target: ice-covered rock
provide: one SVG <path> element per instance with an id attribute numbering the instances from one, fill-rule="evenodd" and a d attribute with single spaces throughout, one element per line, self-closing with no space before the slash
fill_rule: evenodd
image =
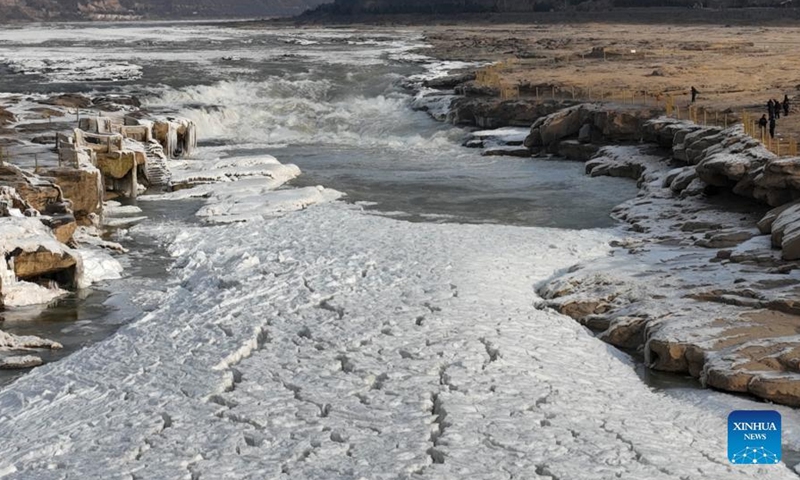
<path id="1" fill-rule="evenodd" d="M 694 180 L 698 178 L 697 172 L 694 167 L 685 167 L 685 168 L 674 171 L 675 175 L 671 176 L 668 175 L 665 179 L 666 186 L 668 186 L 673 192 L 681 192 L 687 189 Z"/>
<path id="2" fill-rule="evenodd" d="M 640 195 L 615 209 L 614 215 L 630 224 L 631 231 L 644 233 L 638 241 L 619 242 L 620 250 L 612 257 L 573 267 L 540 286 L 539 291 L 547 305 L 597 331 L 601 339 L 620 347 L 641 350 L 652 369 L 689 373 L 715 388 L 748 393 L 788 405 L 800 405 L 800 372 L 790 359 L 798 345 L 796 327 L 800 322 L 800 306 L 794 299 L 800 295 L 800 276 L 771 249 L 770 239 L 754 227 L 763 215 L 758 207 L 727 193 L 726 202 L 743 204 L 728 211 L 719 209 L 719 202 L 686 194 L 708 188 L 696 175 L 692 165 L 673 170 L 666 159 L 648 153 L 643 147 L 606 147 L 587 166 L 587 171 L 632 176 L 640 171 Z M 774 210 L 762 221 L 762 228 L 773 231 L 775 244 L 793 252 L 793 245 L 783 245 L 787 238 L 794 242 L 797 205 Z M 675 196 L 672 187 L 690 181 L 680 196 Z"/>
<path id="3" fill-rule="evenodd" d="M 727 150 L 705 156 L 699 159 L 696 168 L 697 176 L 707 184 L 734 189 L 738 183 L 745 179 L 748 175 L 766 163 L 772 154 L 763 148 L 751 149 L 745 152 L 737 153 Z"/>
<path id="4" fill-rule="evenodd" d="M 159 118 L 153 121 L 152 128 L 153 138 L 161 144 L 167 156 L 173 158 L 184 156 L 191 156 L 197 147 L 197 128 L 192 120 L 181 118 L 170 118 Z"/>
<path id="5" fill-rule="evenodd" d="M 484 149 L 481 153 L 482 156 L 506 156 L 521 157 L 526 158 L 532 156 L 531 150 L 525 147 L 516 146 L 498 146 Z"/>
<path id="6" fill-rule="evenodd" d="M 11 350 L 38 349 L 60 349 L 64 347 L 60 343 L 34 336 L 17 336 L 0 330 L 0 349 Z"/>
<path id="7" fill-rule="evenodd" d="M 779 213 L 771 212 L 774 218 L 770 226 L 771 237 L 773 246 L 782 250 L 782 255 L 785 260 L 800 260 L 800 204 L 794 203 L 789 206 Z M 762 220 L 762 224 L 766 228 L 768 221 Z"/>
<path id="8" fill-rule="evenodd" d="M 70 202 L 72 211 L 77 221 L 82 224 L 90 223 L 88 218 L 90 214 L 100 214 L 102 210 L 104 190 L 104 185 L 101 173 L 97 168 L 90 164 L 82 163 L 77 168 L 71 167 L 64 167 L 49 169 L 42 172 L 43 176 L 54 178 L 56 183 L 61 189 L 63 194 Z"/>
<path id="9" fill-rule="evenodd" d="M 484 147 L 499 146 L 521 146 L 529 133 L 529 129 L 518 127 L 505 127 L 492 130 L 481 130 L 470 133 L 465 141 L 465 143 L 475 140 L 480 141 Z"/>
<path id="10" fill-rule="evenodd" d="M 210 164 L 198 161 L 185 162 L 180 166 L 173 166 L 172 184 L 176 190 L 207 184 L 213 184 L 223 182 L 232 182 L 247 177 L 263 177 L 269 179 L 273 189 L 277 188 L 300 175 L 300 169 L 293 164 L 283 165 L 275 157 L 268 155 L 262 155 L 253 157 L 237 157 L 221 159 Z M 191 196 L 196 196 L 197 192 L 206 189 L 194 189 Z"/>
<path id="11" fill-rule="evenodd" d="M 341 192 L 319 186 L 281 190 L 273 190 L 269 182 L 265 183 L 260 179 L 255 178 L 228 184 L 229 188 L 215 190 L 214 194 L 196 214 L 211 222 L 226 223 L 268 218 L 307 208 L 311 205 L 333 201 L 343 196 Z"/>
<path id="12" fill-rule="evenodd" d="M 0 261 L 0 305 L 11 306 L 24 306 L 50 302 L 65 292 L 60 288 L 77 288 L 81 282 L 83 273 L 81 260 L 77 253 L 57 240 L 52 233 L 38 218 L 16 217 L 0 218 L 0 253 L 3 257 Z M 54 288 L 48 288 L 32 282 L 52 283 Z"/>
<path id="13" fill-rule="evenodd" d="M 423 81 L 423 86 L 429 88 L 441 90 L 451 90 L 460 85 L 475 80 L 476 76 L 475 72 L 466 72 L 468 73 L 463 73 L 441 76 Z"/>
<path id="14" fill-rule="evenodd" d="M 342 193 L 321 187 L 312 187 L 278 190 L 289 181 L 300 175 L 300 169 L 293 164 L 283 165 L 274 157 L 267 155 L 187 161 L 173 169 L 173 183 L 178 190 L 166 194 L 145 196 L 143 200 L 176 200 L 192 198 L 204 199 L 206 204 L 197 212 L 198 216 L 211 223 L 229 223 L 268 218 L 303 209 L 315 204 L 332 201 L 341 197 Z"/>
<path id="15" fill-rule="evenodd" d="M 19 356 L 18 354 L 13 356 L 0 356 L 0 370 L 7 370 L 26 369 L 36 367 L 41 365 L 44 363 L 40 356 L 29 355 Z"/>
<path id="16" fill-rule="evenodd" d="M 13 188 L 18 195 L 32 208 L 39 212 L 45 212 L 48 206 L 54 204 L 63 202 L 63 196 L 59 187 L 51 180 L 37 176 L 18 167 L 8 163 L 4 163 L 0 165 L 0 187 L 8 187 Z"/>
<path id="17" fill-rule="evenodd" d="M 77 251 L 82 261 L 84 274 L 79 285 L 80 288 L 87 288 L 92 285 L 102 281 L 111 280 L 122 278 L 122 274 L 124 270 L 120 262 L 107 253 L 96 247 L 94 248 L 83 248 Z"/>
<path id="18" fill-rule="evenodd" d="M 586 163 L 586 173 L 593 177 L 601 176 L 624 177 L 638 180 L 649 181 L 644 178 L 647 171 L 657 171 L 663 168 L 664 162 L 662 157 L 643 153 L 640 148 L 629 146 L 608 146 L 601 148 L 593 158 Z"/>
<path id="19" fill-rule="evenodd" d="M 771 210 L 759 221 L 757 225 L 762 234 L 766 235 L 771 234 L 773 225 L 776 219 L 784 212 L 788 209 L 797 206 L 800 202 L 800 201 L 786 204 Z"/>

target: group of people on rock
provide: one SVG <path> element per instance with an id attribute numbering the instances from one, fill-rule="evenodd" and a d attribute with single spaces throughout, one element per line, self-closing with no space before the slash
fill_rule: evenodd
<path id="1" fill-rule="evenodd" d="M 763 115 L 759 120 L 759 126 L 763 137 L 768 125 L 770 138 L 774 138 L 775 135 L 776 121 L 780 118 L 782 110 L 784 116 L 788 116 L 790 108 L 790 102 L 787 94 L 782 102 L 776 99 L 770 99 L 767 104 L 767 109 L 768 113 Z"/>

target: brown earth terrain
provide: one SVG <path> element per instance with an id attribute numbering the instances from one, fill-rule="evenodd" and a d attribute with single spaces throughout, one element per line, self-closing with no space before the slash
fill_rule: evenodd
<path id="1" fill-rule="evenodd" d="M 426 37 L 433 47 L 425 52 L 438 58 L 476 62 L 497 62 L 513 59 L 513 63 L 499 71 L 503 82 L 519 88 L 519 97 L 550 96 L 555 86 L 557 97 L 571 97 L 574 91 L 577 99 L 630 98 L 639 103 L 660 101 L 662 105 L 671 96 L 684 116 L 690 103 L 689 87 L 694 86 L 701 92 L 695 105 L 709 111 L 708 115 L 731 113 L 739 116 L 743 110 L 759 115 L 766 112 L 766 102 L 771 98 L 783 100 L 785 94 L 800 101 L 800 28 L 787 26 L 772 27 L 713 24 L 678 25 L 611 23 L 553 23 L 549 24 L 530 24 L 435 26 L 426 28 Z M 778 134 L 796 136 L 800 129 L 800 115 L 790 115 L 778 121 Z"/>

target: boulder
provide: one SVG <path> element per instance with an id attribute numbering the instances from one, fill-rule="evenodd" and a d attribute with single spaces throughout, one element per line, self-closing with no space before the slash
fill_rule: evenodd
<path id="1" fill-rule="evenodd" d="M 77 229 L 78 225 L 74 216 L 70 214 L 63 214 L 50 217 L 42 217 L 42 222 L 51 229 L 53 234 L 60 243 L 68 244 L 72 239 L 73 235 Z"/>
<path id="2" fill-rule="evenodd" d="M 80 224 L 86 224 L 88 216 L 94 213 L 101 214 L 104 188 L 102 176 L 99 170 L 89 165 L 81 165 L 81 168 L 63 167 L 46 170 L 43 174 L 54 179 L 57 185 L 61 188 L 64 197 L 70 200 L 75 218 Z"/>
<path id="3" fill-rule="evenodd" d="M 676 133 L 685 129 L 691 124 L 688 122 L 667 117 L 660 117 L 644 123 L 642 130 L 642 138 L 645 142 L 658 144 L 661 148 L 672 149 L 675 144 L 675 137 Z"/>
<path id="4" fill-rule="evenodd" d="M 604 157 L 600 157 L 591 160 L 586 163 L 586 173 L 593 177 L 605 176 L 621 178 L 629 178 L 637 180 L 641 177 L 644 172 L 644 168 L 641 164 L 615 160 Z"/>
<path id="5" fill-rule="evenodd" d="M 643 124 L 654 116 L 657 112 L 644 108 L 646 109 L 623 109 L 607 111 L 603 113 L 595 112 L 593 113 L 594 124 L 602 133 L 607 140 L 615 142 L 624 141 L 637 141 L 641 139 Z"/>
<path id="6" fill-rule="evenodd" d="M 744 393 L 748 392 L 748 386 L 753 378 L 753 374 L 740 371 L 733 371 L 726 369 L 720 369 L 708 368 L 705 372 L 704 385 L 724 391 L 733 392 Z"/>
<path id="7" fill-rule="evenodd" d="M 700 128 L 686 135 L 684 139 L 685 151 L 685 161 L 690 164 L 695 165 L 703 158 L 703 154 L 708 148 L 719 144 L 722 140 L 721 129 L 712 127 L 710 128 Z"/>
<path id="8" fill-rule="evenodd" d="M 690 182 L 690 183 L 685 189 L 681 191 L 680 196 L 682 198 L 698 196 L 703 195 L 707 190 L 709 185 L 699 178 L 696 178 Z"/>
<path id="9" fill-rule="evenodd" d="M 8 217 L 14 215 L 19 215 L 29 211 L 33 213 L 34 209 L 19 195 L 13 187 L 7 186 L 0 186 L 0 217 Z"/>
<path id="10" fill-rule="evenodd" d="M 752 231 L 729 231 L 731 232 L 707 233 L 703 239 L 698 240 L 695 244 L 706 248 L 720 249 L 725 248 L 733 248 L 756 236 L 756 233 Z"/>
<path id="11" fill-rule="evenodd" d="M 547 147 L 566 138 L 577 136 L 584 125 L 591 124 L 596 132 L 609 141 L 613 142 L 637 140 L 643 135 L 643 125 L 654 116 L 655 112 L 648 109 L 641 109 L 620 107 L 609 111 L 607 106 L 595 104 L 581 104 L 560 110 L 536 121 L 531 128 L 531 133 L 525 144 L 530 147 L 543 146 Z"/>
<path id="12" fill-rule="evenodd" d="M 744 177 L 735 184 L 732 190 L 734 194 L 745 197 L 757 199 L 756 194 L 757 187 L 754 180 L 759 173 L 762 167 L 757 167 L 755 168 L 751 168 Z"/>
<path id="13" fill-rule="evenodd" d="M 16 118 L 14 114 L 8 110 L 0 106 L 0 127 L 2 127 L 10 124 L 16 122 Z"/>
<path id="14" fill-rule="evenodd" d="M 592 133 L 593 131 L 591 123 L 585 123 L 580 129 L 578 133 L 578 141 L 581 143 L 590 143 L 592 140 Z"/>
<path id="15" fill-rule="evenodd" d="M 449 75 L 424 81 L 422 86 L 429 88 L 441 90 L 451 90 L 462 84 L 475 80 L 476 76 L 475 72 Z"/>
<path id="16" fill-rule="evenodd" d="M 56 350 L 64 348 L 60 343 L 35 336 L 20 336 L 11 334 L 4 331 L 0 330 L 0 349 L 49 349 Z"/>
<path id="17" fill-rule="evenodd" d="M 781 245 L 782 257 L 784 260 L 791 261 L 800 260 L 800 221 L 797 222 L 785 231 Z"/>
<path id="18" fill-rule="evenodd" d="M 482 156 L 506 156 L 521 157 L 526 158 L 531 157 L 532 153 L 528 148 L 522 147 L 507 146 L 505 147 L 498 147 L 488 148 L 481 152 Z"/>
<path id="19" fill-rule="evenodd" d="M 557 154 L 560 156 L 570 160 L 587 161 L 596 155 L 599 149 L 599 146 L 591 144 L 583 143 L 577 140 L 566 140 L 558 143 L 557 148 Z"/>
<path id="20" fill-rule="evenodd" d="M 40 357 L 31 355 L 16 355 L 14 356 L 0 357 L 0 370 L 15 370 L 32 368 L 40 366 L 44 363 Z"/>
<path id="21" fill-rule="evenodd" d="M 800 203 L 796 203 L 787 208 L 776 217 L 772 224 L 771 231 L 771 238 L 773 247 L 778 248 L 782 247 L 784 235 L 786 232 L 790 232 L 800 228 Z"/>
<path id="22" fill-rule="evenodd" d="M 671 372 L 681 372 L 688 371 L 688 364 L 685 356 L 687 348 L 686 344 L 667 341 L 660 339 L 649 339 L 645 345 L 645 361 L 649 367 L 657 370 Z"/>
<path id="23" fill-rule="evenodd" d="M 694 180 L 698 178 L 695 168 L 691 167 L 687 167 L 679 172 L 672 180 L 672 181 L 669 185 L 670 189 L 675 192 L 681 192 L 685 190 Z"/>
<path id="24" fill-rule="evenodd" d="M 66 115 L 62 110 L 46 107 L 37 107 L 29 110 L 39 115 L 40 117 L 45 119 L 53 117 L 62 117 Z"/>
<path id="25" fill-rule="evenodd" d="M 692 124 L 686 124 L 688 125 L 675 126 L 672 130 L 674 133 L 669 147 L 673 150 L 673 158 L 678 161 L 687 162 L 686 151 L 686 145 L 685 140 L 687 136 L 701 128 L 699 126 Z"/>
<path id="26" fill-rule="evenodd" d="M 85 284 L 82 259 L 78 253 L 58 241 L 50 230 L 37 218 L 13 217 L 0 218 L 0 305 L 30 305 L 31 300 L 37 303 L 50 300 L 58 296 L 59 289 L 49 289 L 54 285 L 65 289 L 84 288 Z M 28 299 L 25 292 L 34 296 Z M 39 287 L 31 284 L 38 284 L 48 288 Z M 29 281 L 27 287 L 21 284 Z"/>
<path id="27" fill-rule="evenodd" d="M 116 111 L 120 110 L 124 107 L 130 107 L 139 108 L 142 104 L 138 97 L 131 95 L 104 95 L 92 99 L 92 104 L 99 109 L 107 111 Z"/>
<path id="28" fill-rule="evenodd" d="M 748 386 L 748 391 L 757 396 L 768 400 L 774 402 L 793 407 L 800 407 L 800 382 L 795 378 L 787 376 L 779 377 L 768 377 L 756 376 L 750 382 Z"/>
<path id="29" fill-rule="evenodd" d="M 699 178 L 710 185 L 733 188 L 738 182 L 745 178 L 748 173 L 753 169 L 761 166 L 760 160 L 745 154 L 733 154 L 725 152 L 716 154 L 702 160 L 697 164 L 696 171 Z"/>
<path id="30" fill-rule="evenodd" d="M 636 317 L 618 317 L 613 320 L 608 330 L 600 334 L 599 338 L 604 341 L 619 348 L 630 350 L 635 349 L 644 342 L 645 336 L 645 329 L 647 322 L 646 318 Z"/>
<path id="31" fill-rule="evenodd" d="M 587 111 L 580 106 L 567 108 L 549 116 L 539 125 L 542 144 L 544 146 L 548 146 L 560 140 L 577 134 L 588 116 Z"/>
<path id="32" fill-rule="evenodd" d="M 59 202 L 63 199 L 60 188 L 50 180 L 38 176 L 25 171 L 15 166 L 6 163 L 0 166 L 0 187 L 5 186 L 13 188 L 20 197 L 32 208 L 39 211 L 44 211 L 49 204 Z"/>
<path id="33" fill-rule="evenodd" d="M 672 184 L 676 177 L 691 167 L 682 167 L 680 168 L 676 168 L 671 170 L 663 177 L 662 184 L 662 188 L 669 188 L 671 184 Z"/>
<path id="34" fill-rule="evenodd" d="M 755 182 L 756 186 L 768 190 L 778 190 L 785 189 L 800 190 L 800 158 L 795 157 L 789 158 L 770 158 L 765 161 L 761 173 L 756 177 Z"/>
<path id="35" fill-rule="evenodd" d="M 800 201 L 796 202 L 788 203 L 769 211 L 758 223 L 757 225 L 762 234 L 771 234 L 773 225 L 776 219 L 784 212 L 789 208 L 797 206 L 800 202 Z"/>
<path id="36" fill-rule="evenodd" d="M 528 128 L 540 118 L 564 108 L 567 103 L 555 102 L 537 102 L 533 100 L 502 100 L 495 98 L 460 97 L 452 101 L 447 118 L 448 122 L 457 125 L 473 126 L 490 129 L 512 126 L 524 127 Z"/>
<path id="37" fill-rule="evenodd" d="M 45 104 L 65 107 L 70 108 L 87 108 L 91 106 L 92 102 L 90 98 L 81 94 L 70 93 L 54 96 L 41 102 Z"/>
<path id="38" fill-rule="evenodd" d="M 10 257 L 14 263 L 14 272 L 17 277 L 24 280 L 35 280 L 42 277 L 54 276 L 58 276 L 57 282 L 62 285 L 72 288 L 77 286 L 74 269 L 75 271 L 78 261 L 76 256 L 66 251 L 55 252 L 44 249 L 32 252 L 28 252 L 23 250 L 15 250 L 10 253 Z"/>
<path id="39" fill-rule="evenodd" d="M 541 128 L 537 126 L 533 126 L 529 134 L 524 141 L 524 146 L 531 148 L 541 147 L 543 144 L 541 133 Z"/>
<path id="40" fill-rule="evenodd" d="M 785 189 L 766 189 L 758 187 L 755 187 L 752 192 L 752 197 L 770 206 L 775 207 L 789 203 L 800 198 L 800 191 Z"/>
<path id="41" fill-rule="evenodd" d="M 604 310 L 604 303 L 600 301 L 591 300 L 589 301 L 578 301 L 570 302 L 557 306 L 556 309 L 562 314 L 570 317 L 576 320 L 581 320 L 591 315 L 602 313 Z"/>

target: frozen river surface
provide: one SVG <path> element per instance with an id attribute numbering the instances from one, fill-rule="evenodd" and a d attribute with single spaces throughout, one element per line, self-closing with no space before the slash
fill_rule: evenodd
<path id="1" fill-rule="evenodd" d="M 368 214 L 336 202 L 268 222 L 216 227 L 153 227 L 152 235 L 175 239 L 169 248 L 176 261 L 172 280 L 158 291 L 142 292 L 153 311 L 106 341 L 33 372 L 0 394 L 0 471 L 10 479 L 117 478 L 315 478 L 432 478 L 669 479 L 796 478 L 786 466 L 734 467 L 726 463 L 724 418 L 652 390 L 642 384 L 626 359 L 565 316 L 535 309 L 533 286 L 556 270 L 606 253 L 610 233 L 498 226 L 407 223 Z"/>

